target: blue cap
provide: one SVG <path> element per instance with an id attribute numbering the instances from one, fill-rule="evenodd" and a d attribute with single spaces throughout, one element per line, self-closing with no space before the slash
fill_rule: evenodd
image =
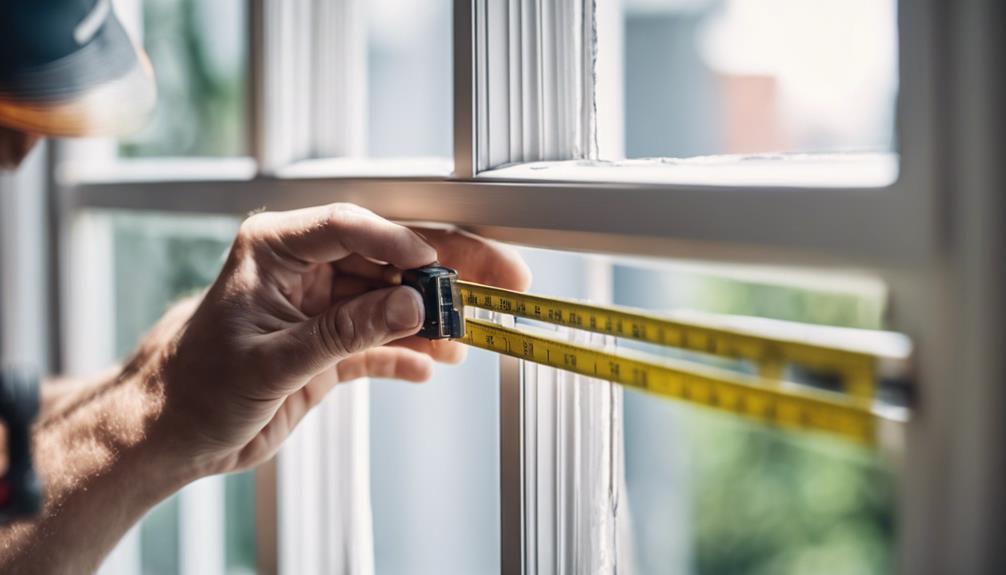
<path id="1" fill-rule="evenodd" d="M 152 73 L 147 58 L 124 30 L 113 9 L 111 0 L 1 0 L 0 5 L 0 123 L 17 129 L 51 135 L 80 135 L 120 133 L 140 127 L 156 102 Z"/>

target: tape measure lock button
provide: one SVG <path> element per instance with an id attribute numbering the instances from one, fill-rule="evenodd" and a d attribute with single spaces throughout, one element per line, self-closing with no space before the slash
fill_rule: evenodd
<path id="1" fill-rule="evenodd" d="M 403 284 L 417 290 L 420 294 L 424 303 L 425 318 L 422 328 L 417 335 L 429 339 L 462 339 L 466 333 L 460 294 L 456 286 L 457 278 L 457 270 L 436 264 L 421 268 L 407 270 L 403 275 Z"/>

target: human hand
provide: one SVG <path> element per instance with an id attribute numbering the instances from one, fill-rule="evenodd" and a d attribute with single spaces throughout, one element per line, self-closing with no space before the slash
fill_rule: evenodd
<path id="1" fill-rule="evenodd" d="M 243 223 L 223 270 L 186 323 L 176 330 L 168 343 L 148 336 L 160 353 L 142 352 L 139 367 L 163 394 L 163 415 L 149 433 L 163 440 L 180 464 L 191 467 L 193 477 L 251 467 L 269 458 L 298 423 L 337 383 L 367 376 L 422 381 L 430 376 L 433 361 L 458 362 L 464 355 L 464 346 L 455 342 L 425 340 L 414 336 L 424 319 L 419 293 L 400 285 L 402 270 L 437 262 L 458 269 L 462 278 L 512 289 L 527 289 L 531 274 L 513 249 L 462 233 L 434 230 L 413 231 L 353 205 L 339 204 L 289 212 L 256 214 Z"/>

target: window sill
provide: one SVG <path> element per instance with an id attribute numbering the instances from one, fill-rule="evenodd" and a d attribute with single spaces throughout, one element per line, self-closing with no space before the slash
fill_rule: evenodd
<path id="1" fill-rule="evenodd" d="M 202 182 L 247 181 L 257 176 L 257 163 L 251 158 L 239 157 L 235 158 L 177 158 L 119 159 L 103 162 L 68 161 L 60 166 L 58 177 L 61 184 L 69 186 L 87 184 L 170 182 Z M 377 179 L 381 178 L 442 179 L 450 177 L 453 169 L 453 162 L 447 158 L 395 158 L 381 159 L 359 158 L 326 158 L 299 161 L 276 170 L 272 176 L 281 179 Z"/>
<path id="2" fill-rule="evenodd" d="M 427 157 L 417 158 L 326 158 L 300 161 L 276 170 L 275 175 L 280 178 L 296 179 L 351 178 L 432 178 L 440 179 L 449 177 L 453 170 L 453 161 L 449 158 Z"/>
<path id="3" fill-rule="evenodd" d="M 683 159 L 659 158 L 606 161 L 583 160 L 535 162 L 511 165 L 483 172 L 478 177 L 493 180 L 525 180 L 559 182 L 592 182 L 716 186 L 862 188 L 881 188 L 889 186 L 897 180 L 899 171 L 899 158 L 897 154 L 879 154 L 762 155 L 740 156 L 712 156 Z"/>
<path id="4" fill-rule="evenodd" d="M 244 157 L 215 158 L 163 158 L 141 159 L 113 159 L 109 161 L 88 162 L 71 160 L 62 163 L 57 169 L 57 180 L 61 185 L 70 186 L 89 184 L 166 182 L 197 182 L 244 181 L 254 179 L 257 169 L 256 163 L 252 158 Z"/>

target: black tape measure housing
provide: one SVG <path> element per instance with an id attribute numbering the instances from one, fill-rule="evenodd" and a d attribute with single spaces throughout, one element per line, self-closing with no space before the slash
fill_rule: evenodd
<path id="1" fill-rule="evenodd" d="M 454 269 L 435 264 L 421 268 L 406 271 L 403 275 L 403 284 L 418 290 L 424 303 L 425 313 L 424 323 L 418 335 L 430 339 L 459 339 L 465 336 L 465 325 L 459 292 L 456 287 L 457 273 Z"/>
<path id="2" fill-rule="evenodd" d="M 7 428 L 7 455 L 8 459 L 6 472 L 0 478 L 0 524 L 37 514 L 42 508 L 42 491 L 40 482 L 32 463 L 31 427 L 37 416 L 40 408 L 39 385 L 39 375 L 33 370 L 5 366 L 0 369 L 0 419 Z"/>

